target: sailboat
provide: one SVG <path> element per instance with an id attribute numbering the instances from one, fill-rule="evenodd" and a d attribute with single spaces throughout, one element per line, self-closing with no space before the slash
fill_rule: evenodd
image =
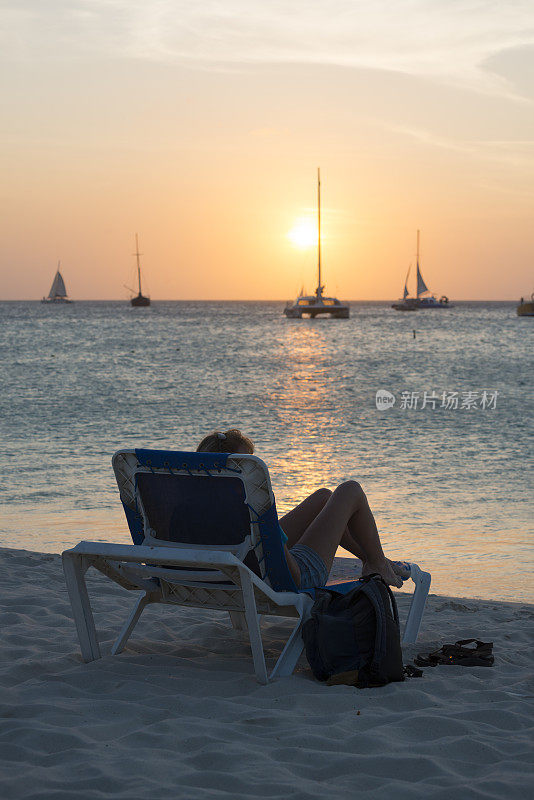
<path id="1" fill-rule="evenodd" d="M 349 318 L 349 305 L 341 302 L 336 298 L 323 295 L 324 286 L 321 282 L 321 225 L 320 170 L 318 167 L 317 174 L 318 227 L 318 241 L 317 245 L 318 255 L 318 283 L 314 295 L 305 295 L 303 288 L 294 303 L 289 300 L 283 312 L 287 318 L 301 318 L 306 315 L 314 318 L 319 315 L 327 314 L 336 318 Z"/>
<path id="2" fill-rule="evenodd" d="M 42 298 L 41 303 L 59 303 L 64 304 L 74 302 L 68 299 L 64 280 L 60 272 L 60 261 L 58 261 L 57 271 L 54 277 L 50 291 L 48 296 Z"/>
<path id="3" fill-rule="evenodd" d="M 150 306 L 150 297 L 142 295 L 141 284 L 140 255 L 139 251 L 138 242 L 138 236 L 136 232 L 135 236 L 136 244 L 136 251 L 135 253 L 137 265 L 138 287 L 138 294 L 130 299 L 131 306 L 136 307 L 145 307 Z"/>
<path id="4" fill-rule="evenodd" d="M 419 249 L 420 241 L 420 231 L 417 229 L 417 250 L 416 273 L 416 297 L 409 297 L 408 284 L 409 268 L 404 287 L 403 295 L 403 299 L 391 305 L 395 310 L 404 311 L 410 311 L 419 309 L 436 308 L 451 308 L 452 306 L 447 296 L 443 295 L 438 299 L 429 290 L 423 278 L 420 267 Z"/>

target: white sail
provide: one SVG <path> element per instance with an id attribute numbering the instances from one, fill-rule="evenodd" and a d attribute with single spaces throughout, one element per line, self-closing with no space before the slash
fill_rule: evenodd
<path id="1" fill-rule="evenodd" d="M 417 265 L 417 298 L 421 294 L 429 291 L 423 279 L 420 270 L 418 262 Z"/>
<path id="2" fill-rule="evenodd" d="M 51 299 L 58 297 L 65 298 L 67 295 L 65 286 L 63 278 L 58 269 L 53 281 L 48 297 Z"/>

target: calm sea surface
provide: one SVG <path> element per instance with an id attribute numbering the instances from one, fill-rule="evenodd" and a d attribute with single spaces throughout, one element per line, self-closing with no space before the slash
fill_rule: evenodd
<path id="1" fill-rule="evenodd" d="M 534 319 L 516 317 L 513 303 L 460 303 L 453 309 L 400 314 L 384 303 L 354 303 L 350 320 L 285 320 L 281 303 L 155 302 L 150 309 L 132 309 L 124 302 L 79 302 L 63 307 L 30 302 L 0 303 L 0 356 L 2 362 L 0 480 L 0 546 L 57 552 L 83 539 L 124 542 L 129 540 L 110 463 L 112 452 L 123 447 L 194 449 L 200 438 L 215 427 L 238 426 L 255 440 L 258 454 L 268 463 L 280 512 L 286 511 L 314 489 L 354 477 L 368 493 L 388 556 L 412 558 L 433 573 L 433 591 L 457 596 L 534 601 L 532 550 L 532 355 L 534 351 Z M 380 388 L 396 395 L 394 407 L 377 411 L 375 397 Z M 442 408 L 442 392 L 458 392 L 458 407 Z M 475 408 L 461 408 L 473 400 Z"/>

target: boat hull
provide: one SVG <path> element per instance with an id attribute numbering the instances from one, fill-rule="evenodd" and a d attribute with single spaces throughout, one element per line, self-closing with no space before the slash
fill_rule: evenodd
<path id="1" fill-rule="evenodd" d="M 517 316 L 534 316 L 534 301 L 532 302 L 524 302 L 517 306 Z"/>
<path id="2" fill-rule="evenodd" d="M 452 304 L 448 303 L 442 303 L 438 301 L 434 303 L 426 303 L 418 305 L 418 309 L 422 310 L 427 309 L 444 309 L 453 308 Z"/>
<path id="3" fill-rule="evenodd" d="M 298 319 L 305 317 L 309 317 L 313 319 L 319 316 L 328 316 L 339 319 L 347 319 L 350 315 L 350 310 L 348 306 L 343 306 L 333 307 L 327 306 L 307 307 L 287 306 L 284 310 L 284 314 L 287 318 Z"/>
<path id="4" fill-rule="evenodd" d="M 75 302 L 71 300 L 66 298 L 42 298 L 41 303 L 48 304 L 57 304 L 61 305 L 70 304 Z"/>
<path id="5" fill-rule="evenodd" d="M 151 302 L 149 298 L 140 294 L 132 299 L 131 297 L 130 303 L 132 307 L 146 307 L 150 306 Z"/>
<path id="6" fill-rule="evenodd" d="M 431 309 L 446 309 L 454 307 L 448 300 L 448 298 L 443 297 L 438 300 L 434 297 L 430 298 L 408 298 L 405 300 L 392 304 L 392 308 L 399 311 L 409 311 Z"/>

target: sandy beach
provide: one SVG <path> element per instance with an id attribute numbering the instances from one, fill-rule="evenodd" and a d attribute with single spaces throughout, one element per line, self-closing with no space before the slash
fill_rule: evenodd
<path id="1" fill-rule="evenodd" d="M 405 660 L 450 641 L 475 636 L 494 643 L 494 668 L 439 667 L 424 669 L 424 676 L 374 690 L 324 686 L 313 679 L 304 657 L 293 676 L 262 687 L 254 679 L 248 645 L 230 627 L 228 617 L 210 612 L 156 606 L 147 610 L 123 655 L 111 657 L 108 649 L 134 597 L 93 571 L 88 580 L 104 658 L 89 664 L 82 663 L 58 555 L 3 549 L 0 553 L 2 623 L 0 796 L 6 800 L 28 798 L 152 798 L 324 798 L 383 797 L 410 798 L 526 798 L 531 796 L 534 776 L 532 740 L 534 687 L 532 679 L 533 606 L 430 595 L 418 644 L 405 650 Z M 266 619 L 263 638 L 273 656 L 278 652 L 286 622 Z M 407 595 L 398 593 L 401 618 L 407 607 Z"/>

